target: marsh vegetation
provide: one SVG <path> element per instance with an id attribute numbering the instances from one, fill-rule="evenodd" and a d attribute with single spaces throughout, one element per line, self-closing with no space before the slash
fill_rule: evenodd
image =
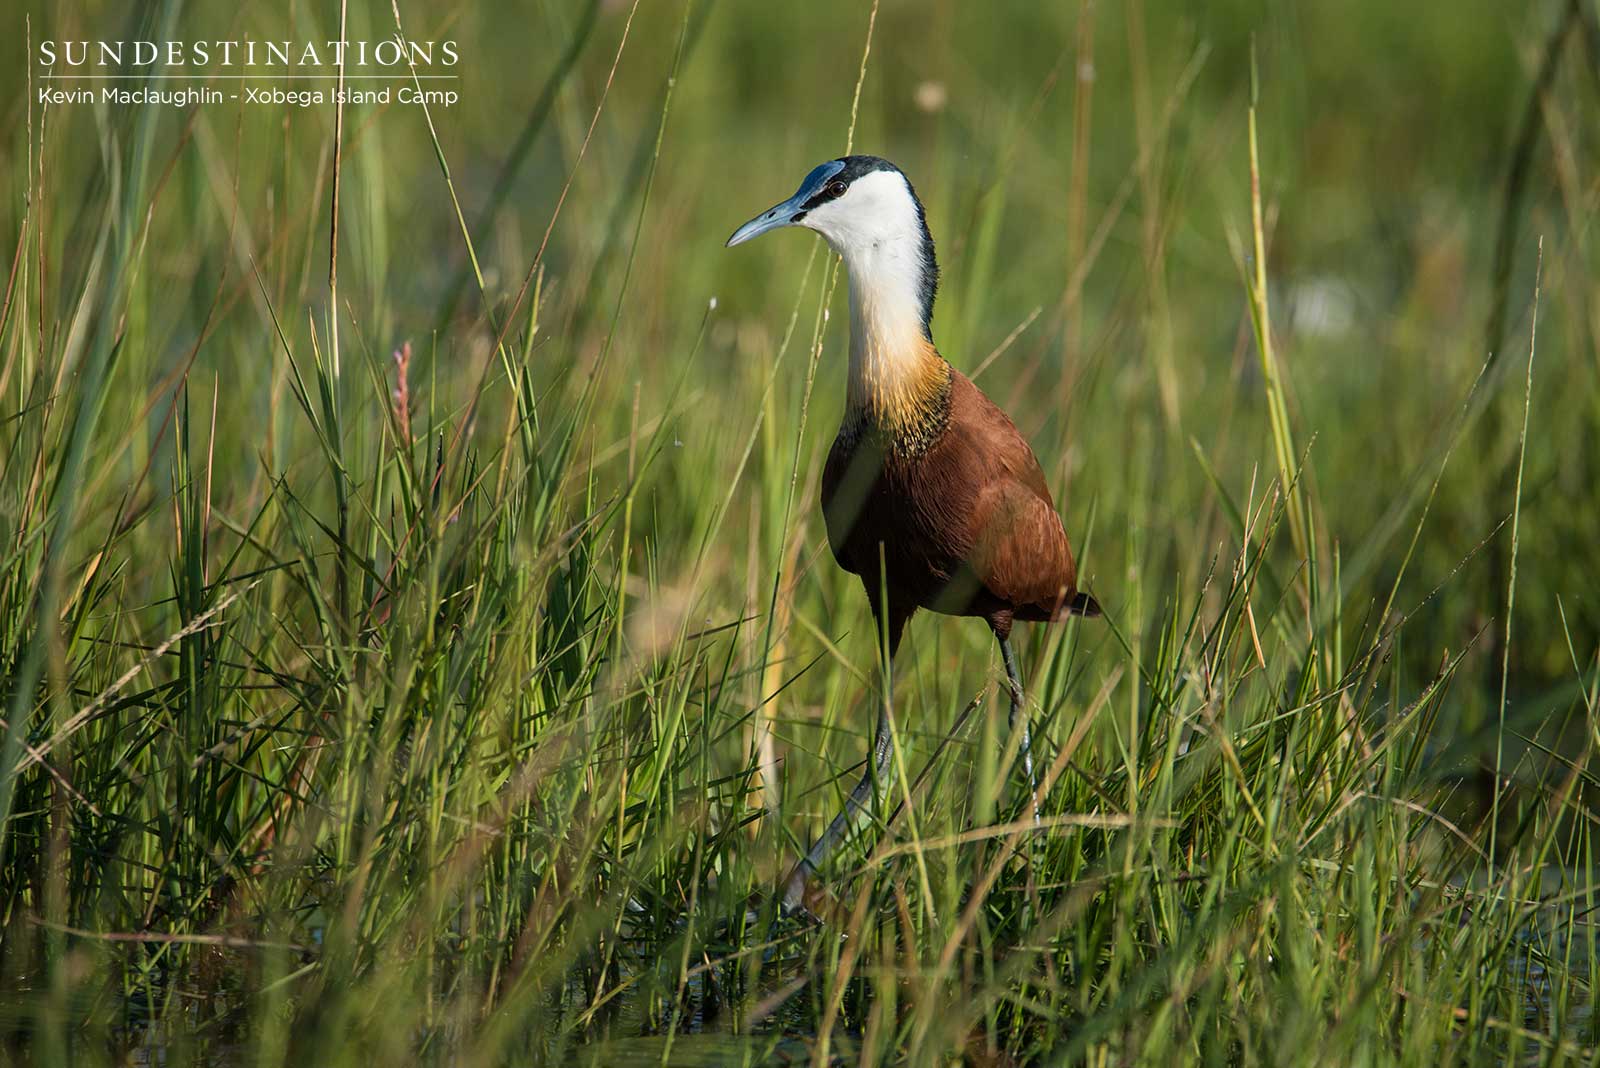
<path id="1" fill-rule="evenodd" d="M 1600 320 L 1595 319 L 1599 24 L 1588 4 L 1146 4 L 569 3 L 398 5 L 404 35 L 460 48 L 457 102 L 303 107 L 41 104 L 40 39 L 337 39 L 341 5 L 119 4 L 11 4 L 0 17 L 5 245 L 0 370 L 0 1046 L 16 1064 L 1283 1064 L 1594 1063 L 1594 841 L 1600 638 Z M 860 774 L 879 671 L 866 599 L 828 556 L 815 489 L 842 403 L 843 285 L 827 249 L 798 234 L 725 253 L 727 232 L 849 146 L 894 158 L 915 181 L 941 249 L 938 346 L 1012 414 L 1039 455 L 1105 619 L 1019 629 L 1041 785 L 1041 829 L 1033 826 L 992 642 L 982 628 L 924 615 L 910 629 L 897 670 L 894 811 L 831 867 L 832 906 L 820 925 L 776 917 L 774 887 Z M 352 0 L 345 37 L 391 38 L 396 7 Z"/>

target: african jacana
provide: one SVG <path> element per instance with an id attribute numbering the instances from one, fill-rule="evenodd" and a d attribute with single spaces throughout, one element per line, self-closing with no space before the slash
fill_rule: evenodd
<path id="1" fill-rule="evenodd" d="M 817 231 L 843 259 L 849 275 L 851 326 L 846 413 L 822 474 L 822 501 L 829 544 L 840 566 L 862 578 L 891 665 L 906 623 L 918 609 L 985 618 L 999 643 L 1008 683 L 1013 731 L 1022 718 L 1021 753 L 1031 789 L 1035 787 L 1023 690 L 1009 639 L 1014 622 L 1100 615 L 1095 599 L 1077 589 L 1075 561 L 1039 462 L 1011 419 L 937 352 L 930 328 L 939 271 L 922 204 L 901 169 L 877 156 L 853 155 L 823 163 L 809 172 L 794 195 L 738 228 L 726 243 L 730 247 L 780 227 L 798 225 Z M 882 800 L 893 746 L 887 690 L 879 714 L 872 761 L 841 812 L 796 868 L 785 886 L 785 905 L 800 906 L 808 878 L 872 799 Z"/>

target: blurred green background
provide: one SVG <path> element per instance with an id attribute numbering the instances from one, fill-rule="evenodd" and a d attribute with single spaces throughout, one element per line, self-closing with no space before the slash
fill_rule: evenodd
<path id="1" fill-rule="evenodd" d="M 290 1033 L 405 1045 L 341 992 L 471 1032 L 427 955 L 426 975 L 384 967 L 432 945 L 444 960 L 479 961 L 486 1006 L 504 978 L 501 958 L 559 930 L 547 988 L 550 1035 L 581 1033 L 560 992 L 602 990 L 616 944 L 579 902 L 614 911 L 640 901 L 657 939 L 629 977 L 690 960 L 672 925 L 710 899 L 732 916 L 815 830 L 858 760 L 874 671 L 866 599 L 832 563 L 816 506 L 816 483 L 843 404 L 843 286 L 824 304 L 832 258 L 801 231 L 730 250 L 722 243 L 738 225 L 849 147 L 902 166 L 924 201 L 943 271 L 933 327 L 940 350 L 1013 416 L 1035 447 L 1107 620 L 1024 648 L 1024 668 L 1043 711 L 1045 749 L 1110 706 L 1057 813 L 1140 796 L 1186 827 L 1150 836 L 1145 876 L 1217 851 L 1232 881 L 1306 843 L 1246 818 L 1257 796 L 1305 803 L 1323 787 L 1441 805 L 1489 877 L 1518 822 L 1539 827 L 1552 776 L 1592 787 L 1595 651 L 1600 647 L 1600 24 L 1586 3 L 754 3 L 733 0 L 398 5 L 407 37 L 458 43 L 460 102 L 431 110 L 351 105 L 334 166 L 335 108 L 246 105 L 41 107 L 28 41 L 181 38 L 325 41 L 338 35 L 339 4 L 12 3 L 0 12 L 0 231 L 11 270 L 0 347 L 1 686 L 19 745 L 58 747 L 17 777 L 9 841 L 0 841 L 0 908 L 13 935 L 0 977 L 20 1007 L 4 1020 L 40 1035 L 64 1021 L 183 1013 L 166 1002 L 155 953 L 123 957 L 102 945 L 84 959 L 62 932 L 179 931 L 300 943 L 353 925 L 304 980 L 295 959 L 208 964 L 202 953 L 158 965 L 266 992 L 262 1019 L 294 1019 L 253 1030 L 261 1064 L 293 1050 Z M 1424 943 L 1379 879 L 1325 898 L 1315 872 L 1371 868 L 1389 834 L 1411 888 L 1475 879 L 1440 858 L 1459 846 L 1379 816 L 1318 840 L 1287 899 L 1302 903 L 1302 926 L 1263 918 L 1241 991 L 1195 1048 L 1237 1051 L 1229 1020 L 1287 1043 L 1321 1036 L 1332 1019 L 1383 1029 L 1337 999 L 1372 989 L 1394 949 Z M 993 685 L 989 641 L 980 627 L 921 617 L 898 672 L 913 754 L 934 766 L 948 730 L 977 768 L 923 829 L 958 834 L 1004 816 L 985 726 L 962 726 L 968 698 Z M 1238 515 L 1255 515 L 1279 485 L 1253 329 L 1249 116 L 1255 98 L 1273 337 L 1310 510 L 1315 566 Z M 1189 954 L 1198 885 L 1157 923 L 1085 915 L 1049 995 L 1144 1012 L 1123 978 Z M 1216 761 L 1180 777 L 1178 756 L 1222 687 L 1259 746 L 1229 781 Z M 1330 762 L 1427 705 L 1421 756 L 1366 780 Z M 1426 951 L 1458 954 L 1417 968 L 1491 982 L 1525 916 Z M 482 828 L 516 827 L 464 891 L 448 874 L 454 850 Z M 1080 830 L 1054 861 L 1061 887 L 1113 851 Z M 1313 708 L 1338 743 L 1305 754 L 1271 732 Z M 392 5 L 351 0 L 347 37 L 385 39 L 396 31 Z M 111 711 L 54 743 L 70 716 L 107 687 L 127 687 Z M 1420 1064 L 1454 1033 L 1453 1017 L 1396 1041 Z M 1319 964 L 1282 975 L 1276 939 L 1307 934 Z M 337 306 L 329 307 L 329 201 L 339 171 Z M 393 352 L 413 353 L 404 379 L 415 435 L 396 418 Z M 1104 916 L 1154 898 L 1137 880 L 1107 890 Z M 525 769 L 560 767 L 552 797 L 517 794 Z M 940 925 L 977 877 L 952 860 Z M 1526 870 L 1587 871 L 1573 856 L 1518 855 Z M 944 926 L 906 938 L 941 967 Z M 1547 842 L 1588 819 L 1551 803 Z M 1527 792 L 1502 812 L 1496 760 Z M 1259 589 L 1236 596 L 1255 553 L 1269 556 Z M 225 634 L 202 614 L 238 594 Z M 1536 270 L 1541 280 L 1536 354 L 1527 391 Z M 1278 1017 L 1288 991 L 1310 991 L 1301 1016 Z M 783 764 L 782 790 L 760 792 L 767 759 Z M 552 879 L 563 896 L 558 924 L 540 896 Z M 115 1011 L 86 975 L 122 985 Z"/>
<path id="2" fill-rule="evenodd" d="M 1514 137 L 1557 5 L 1470 4 L 1418 12 L 1395 4 L 990 5 L 885 3 L 861 97 L 856 147 L 897 160 L 926 201 L 945 274 L 934 327 L 945 356 L 969 372 L 1022 322 L 1030 323 L 981 381 L 1021 422 L 1065 488 L 1069 528 L 1083 537 L 1091 507 L 1099 520 L 1087 573 L 1116 605 L 1129 572 L 1193 582 L 1219 541 L 1199 500 L 1194 444 L 1237 493 L 1265 453 L 1238 251 L 1249 239 L 1245 127 L 1255 49 L 1275 324 L 1329 539 L 1346 548 L 1346 584 L 1362 594 L 1387 588 L 1398 558 L 1383 519 L 1434 473 L 1430 461 L 1487 355 L 1496 230 Z M 623 433 L 640 386 L 639 419 L 670 419 L 680 444 L 654 472 L 665 515 L 680 479 L 729 469 L 752 422 L 811 244 L 798 233 L 725 254 L 719 243 L 740 220 L 786 195 L 812 164 L 842 152 L 869 9 L 823 2 L 793 12 L 734 2 L 694 6 L 666 129 L 657 130 L 682 12 L 675 4 L 643 3 L 582 167 L 573 166 L 629 12 L 617 2 L 483 8 L 425 6 L 404 14 L 413 38 L 459 41 L 461 102 L 433 117 L 496 304 L 515 295 L 569 173 L 576 173 L 544 263 L 555 302 L 542 321 L 561 356 L 596 349 L 617 317 L 597 440 Z M 232 279 L 194 373 L 229 384 L 216 452 L 234 466 L 218 487 L 234 493 L 259 482 L 258 453 L 270 439 L 277 365 L 245 265 L 253 259 L 291 311 L 320 300 L 332 109 L 222 105 L 157 120 L 150 157 L 166 188 L 148 233 L 144 284 L 168 294 L 140 324 L 142 344 L 119 360 L 118 381 L 138 393 L 185 360 L 226 265 Z M 1600 630 L 1593 592 L 1594 343 L 1587 235 L 1593 78 L 1576 33 L 1544 105 L 1511 279 L 1506 353 L 1522 360 L 1535 240 L 1546 238 L 1546 333 L 1537 371 L 1520 562 L 1524 639 L 1514 645 L 1518 688 L 1538 690 L 1572 678 L 1557 598 L 1584 649 Z M 343 294 L 375 350 L 411 339 L 447 391 L 482 369 L 482 323 L 458 228 L 418 109 L 351 107 L 344 193 Z M 1509 376 L 1488 383 L 1489 424 L 1453 462 L 1411 575 L 1419 600 L 1511 513 L 1502 474 L 1514 459 L 1520 392 Z M 11 6 L 1 56 L 16 75 L 5 113 L 13 159 L 23 156 L 24 16 L 39 39 L 149 36 L 135 12 L 79 3 Z M 186 38 L 328 39 L 337 33 L 332 5 L 187 7 L 178 22 Z M 51 111 L 46 178 L 60 205 L 106 180 L 95 107 Z M 1498 612 L 1481 561 L 1426 611 L 1437 648 L 1457 648 Z M 832 318 L 805 454 L 816 461 L 839 409 L 842 318 Z M 63 282 L 88 270 L 92 214 L 55 228 L 49 258 Z M 779 414 L 798 411 L 804 360 L 786 363 L 772 399 Z M 392 33 L 388 5 L 354 4 L 351 37 Z M 135 432 L 129 452 L 100 459 L 133 472 L 160 442 Z M 6 225 L 15 234 L 24 201 L 22 168 L 11 166 Z M 664 141 L 634 250 L 633 226 L 658 131 Z M 663 571 L 682 569 L 690 545 L 659 532 Z M 675 411 L 650 402 L 680 379 L 689 399 Z M 693 343 L 709 298 L 720 300 L 698 353 Z M 717 616 L 744 592 L 720 589 Z M 535 119 L 525 156 L 514 150 Z"/>

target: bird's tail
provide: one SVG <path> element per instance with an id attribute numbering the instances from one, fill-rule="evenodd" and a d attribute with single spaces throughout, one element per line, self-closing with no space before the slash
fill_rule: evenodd
<path id="1" fill-rule="evenodd" d="M 1013 618 L 1020 621 L 1055 623 L 1063 622 L 1072 616 L 1096 618 L 1103 614 L 1101 606 L 1093 596 L 1085 592 L 1077 591 L 1058 600 L 1039 602 L 1016 609 Z"/>
<path id="2" fill-rule="evenodd" d="M 1075 615 L 1087 618 L 1099 618 L 1102 614 L 1102 610 L 1097 600 L 1091 595 L 1085 592 L 1079 591 L 1066 600 L 1058 618 L 1064 617 L 1068 615 Z"/>

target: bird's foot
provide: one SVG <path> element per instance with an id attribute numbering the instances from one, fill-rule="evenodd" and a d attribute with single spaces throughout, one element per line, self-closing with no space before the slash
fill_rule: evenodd
<path id="1" fill-rule="evenodd" d="M 780 914 L 784 919 L 802 921 L 814 925 L 824 925 L 838 918 L 841 907 L 838 900 L 809 865 L 803 860 L 792 872 L 785 882 L 780 900 Z"/>

